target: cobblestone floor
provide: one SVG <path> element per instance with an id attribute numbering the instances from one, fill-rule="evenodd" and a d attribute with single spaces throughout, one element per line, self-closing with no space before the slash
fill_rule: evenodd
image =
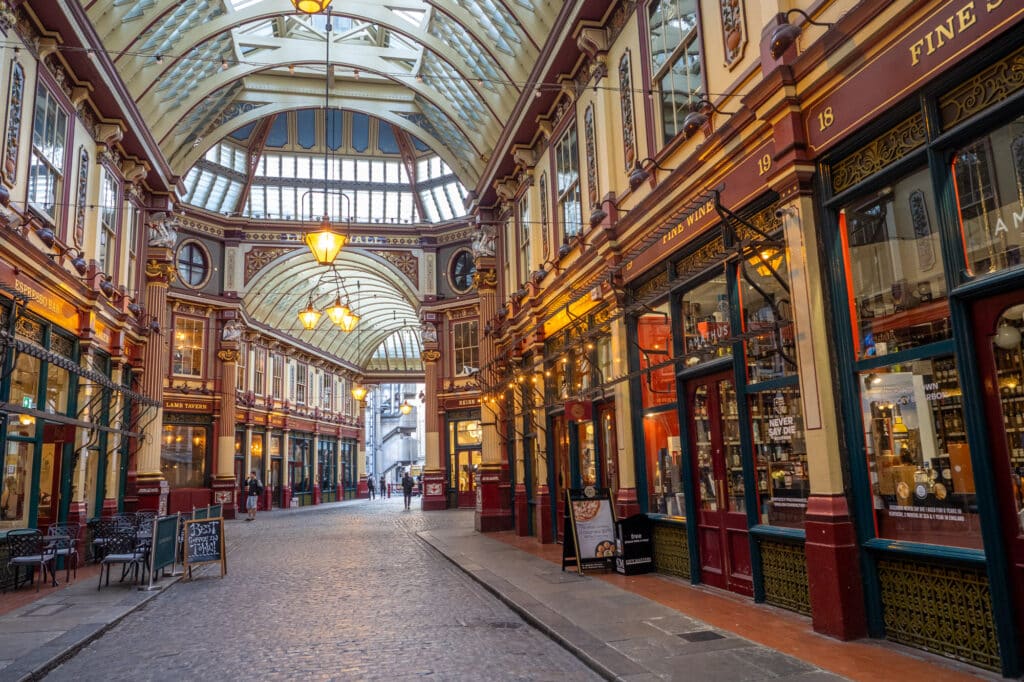
<path id="1" fill-rule="evenodd" d="M 261 515 L 255 522 L 227 522 L 228 574 L 221 580 L 213 567 L 202 568 L 195 581 L 177 583 L 49 674 L 51 680 L 166 680 L 237 679 L 368 680 L 426 678 L 445 680 L 590 680 L 599 678 L 572 655 L 534 629 L 414 535 L 418 531 L 445 526 L 455 512 L 403 511 L 401 499 L 362 501 L 332 508 Z"/>

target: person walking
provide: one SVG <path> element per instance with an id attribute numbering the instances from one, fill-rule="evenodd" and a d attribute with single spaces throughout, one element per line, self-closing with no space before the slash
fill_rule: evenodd
<path id="1" fill-rule="evenodd" d="M 385 499 L 386 488 L 386 484 L 384 475 L 382 474 L 379 479 L 379 486 L 380 496 L 382 500 Z"/>
<path id="2" fill-rule="evenodd" d="M 258 499 L 263 491 L 263 487 L 257 476 L 255 471 L 252 471 L 244 486 L 246 494 L 246 504 L 247 516 L 246 521 L 251 521 L 255 520 L 258 504 Z"/>
<path id="3" fill-rule="evenodd" d="M 408 510 L 411 508 L 411 500 L 414 481 L 410 474 L 407 472 L 403 475 L 402 482 L 405 509 Z"/>
<path id="4" fill-rule="evenodd" d="M 367 479 L 367 483 L 369 496 L 369 499 L 372 500 L 375 498 L 375 479 L 370 475 Z"/>

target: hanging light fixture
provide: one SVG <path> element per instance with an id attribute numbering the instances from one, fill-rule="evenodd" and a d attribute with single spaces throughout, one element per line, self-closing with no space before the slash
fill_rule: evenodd
<path id="1" fill-rule="evenodd" d="M 362 402 L 366 398 L 367 392 L 367 388 L 356 381 L 351 388 L 351 394 L 353 398 L 357 401 Z"/>
<path id="2" fill-rule="evenodd" d="M 346 319 L 351 317 L 351 311 L 348 305 L 342 301 L 339 295 L 332 305 L 325 309 L 324 311 L 332 322 L 340 327 Z"/>
<path id="3" fill-rule="evenodd" d="M 325 27 L 325 79 L 324 102 L 324 132 L 323 136 L 324 156 L 324 213 L 318 229 L 305 235 L 304 240 L 319 265 L 331 265 L 347 241 L 346 235 L 335 230 L 331 224 L 328 212 L 329 196 L 329 150 L 327 130 L 329 106 L 330 84 L 330 54 L 332 23 L 331 13 L 328 9 Z M 313 14 L 328 8 L 331 0 L 292 0 L 297 10 L 309 14 Z"/>
<path id="4" fill-rule="evenodd" d="M 332 1 L 333 0 L 290 0 L 297 11 L 310 15 L 322 12 L 323 11 L 328 8 Z"/>
<path id="5" fill-rule="evenodd" d="M 409 404 L 407 399 L 400 404 L 399 410 L 402 415 L 407 415 L 411 413 L 412 409 L 412 405 Z"/>
<path id="6" fill-rule="evenodd" d="M 782 263 L 784 255 L 784 251 L 774 247 L 764 247 L 747 261 L 756 269 L 758 274 L 764 277 L 770 277 L 773 271 L 777 272 Z"/>
<path id="7" fill-rule="evenodd" d="M 311 293 L 309 297 L 307 306 L 298 313 L 298 317 L 303 327 L 307 330 L 313 330 L 315 327 L 321 316 L 321 312 L 314 307 Z"/>

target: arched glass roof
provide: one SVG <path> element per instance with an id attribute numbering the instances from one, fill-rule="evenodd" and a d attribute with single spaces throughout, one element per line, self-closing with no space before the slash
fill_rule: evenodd
<path id="1" fill-rule="evenodd" d="M 444 222 L 464 215 L 466 191 L 448 165 L 421 141 L 381 120 L 360 113 L 329 110 L 324 124 L 324 110 L 305 109 L 275 115 L 258 127 L 254 123 L 237 130 L 209 149 L 186 175 L 184 202 L 212 212 L 255 219 L 312 221 L 325 214 L 353 223 L 410 224 Z"/>

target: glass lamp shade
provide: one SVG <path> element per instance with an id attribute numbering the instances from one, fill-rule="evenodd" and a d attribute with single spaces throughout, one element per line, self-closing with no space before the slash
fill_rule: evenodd
<path id="1" fill-rule="evenodd" d="M 311 299 L 306 307 L 298 313 L 298 317 L 302 325 L 306 330 L 310 330 L 314 329 L 322 314 L 313 306 Z"/>
<path id="2" fill-rule="evenodd" d="M 1016 327 L 1005 323 L 1000 325 L 997 329 L 993 339 L 996 346 L 1004 350 L 1011 350 L 1019 347 L 1021 343 L 1022 337 L 1020 330 Z"/>
<path id="3" fill-rule="evenodd" d="M 770 277 L 773 271 L 777 272 L 782 263 L 784 254 L 782 250 L 774 248 L 766 248 L 760 252 L 760 254 L 749 259 L 749 263 L 756 268 L 756 270 L 762 277 Z"/>
<path id="4" fill-rule="evenodd" d="M 297 11 L 307 14 L 315 14 L 323 11 L 331 4 L 332 0 L 290 0 Z"/>
<path id="5" fill-rule="evenodd" d="M 346 237 L 331 229 L 329 222 L 325 216 L 319 230 L 305 234 L 304 240 L 319 265 L 330 265 L 334 260 L 347 241 Z"/>
<path id="6" fill-rule="evenodd" d="M 345 332 L 350 332 L 354 330 L 358 324 L 361 317 L 349 308 L 347 314 L 342 317 L 341 321 L 337 323 L 341 330 Z"/>
<path id="7" fill-rule="evenodd" d="M 351 394 L 354 399 L 360 402 L 364 400 L 367 394 L 367 389 L 363 386 L 359 384 L 353 384 L 351 390 Z"/>
<path id="8" fill-rule="evenodd" d="M 410 414 L 412 410 L 412 406 L 406 401 L 402 401 L 404 402 L 400 405 L 399 411 L 400 409 L 401 414 L 406 415 Z"/>
<path id="9" fill-rule="evenodd" d="M 347 318 L 351 316 L 351 312 L 348 306 L 342 302 L 339 295 L 335 300 L 333 304 L 324 311 L 332 322 L 340 327 L 343 327 L 343 321 Z"/>

